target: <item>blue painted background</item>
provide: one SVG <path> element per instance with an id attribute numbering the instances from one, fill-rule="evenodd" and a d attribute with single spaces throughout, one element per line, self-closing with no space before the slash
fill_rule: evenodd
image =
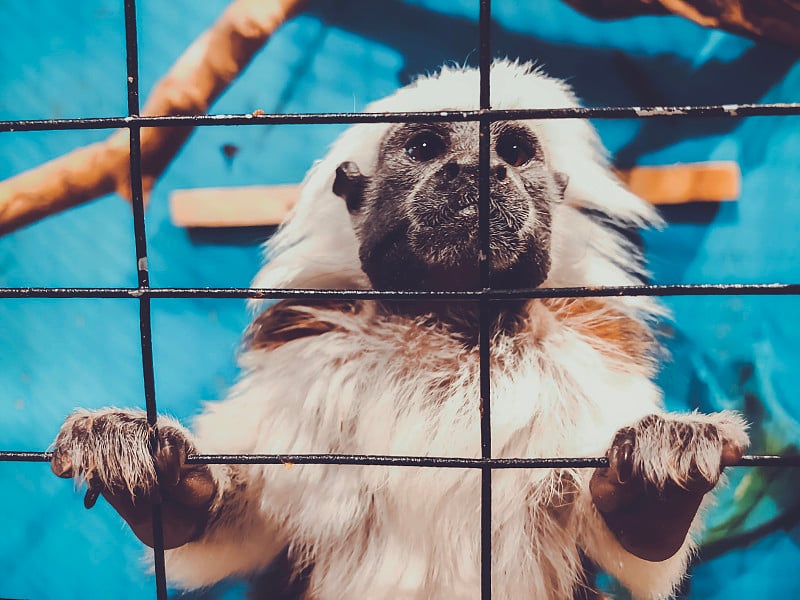
<path id="1" fill-rule="evenodd" d="M 743 173 L 743 194 L 737 203 L 669 208 L 667 229 L 643 235 L 656 283 L 798 282 L 800 273 L 797 249 L 800 230 L 800 117 L 764 118 L 600 121 L 595 124 L 620 165 L 735 159 Z M 582 16 L 554 0 L 495 0 L 493 42 L 496 54 L 537 60 L 553 75 L 568 78 L 588 106 L 800 101 L 800 69 L 795 52 L 699 27 L 677 18 L 641 18 L 604 24 Z M 445 61 L 477 62 L 476 0 L 317 0 L 309 12 L 286 25 L 212 108 L 212 112 L 315 112 L 356 110 Z M 138 304 L 133 300 L 0 300 L 0 449 L 43 450 L 51 442 L 63 417 L 74 407 L 139 406 L 143 404 L 138 334 Z M 799 438 L 800 301 L 791 297 L 711 297 L 668 299 L 675 321 L 665 324 L 672 357 L 660 376 L 671 406 L 743 409 L 753 423 L 754 452 L 796 452 Z M 143 573 L 141 547 L 104 502 L 87 512 L 69 484 L 52 476 L 45 464 L 0 463 L 0 598 L 152 598 L 153 578 Z M 153 286 L 247 286 L 258 265 L 261 230 L 238 234 L 188 232 L 169 223 L 166 197 L 177 188 L 296 182 L 342 128 L 329 126 L 219 127 L 199 128 L 155 187 L 147 217 L 149 261 Z M 118 0 L 4 0 L 0 5 L 0 120 L 125 115 L 126 89 L 122 3 Z M 786 598 L 800 595 L 797 470 L 737 470 L 718 509 L 689 592 L 692 598 Z M 114 195 L 41 222 L 0 239 L 0 286 L 136 286 L 131 209 Z M 185 419 L 197 412 L 201 401 L 219 398 L 236 376 L 233 358 L 247 315 L 242 300 L 153 300 L 153 336 L 159 409 Z M 225 0 L 139 0 L 140 81 L 143 97 L 179 54 L 224 9 Z M 0 178 L 7 177 L 107 135 L 103 132 L 1 133 Z M 241 587 L 228 583 L 202 597 L 241 597 Z M 231 160 L 221 150 L 228 143 L 240 149 Z"/>

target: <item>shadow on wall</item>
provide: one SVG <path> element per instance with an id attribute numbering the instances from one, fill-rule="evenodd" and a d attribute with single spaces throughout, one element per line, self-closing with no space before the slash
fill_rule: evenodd
<path id="1" fill-rule="evenodd" d="M 544 66 L 549 74 L 569 81 L 585 105 L 592 106 L 613 106 L 702 105 L 758 102 L 777 83 L 783 80 L 800 55 L 796 52 L 770 43 L 757 44 L 741 39 L 742 51 L 729 61 L 711 57 L 694 63 L 680 56 L 680 51 L 653 55 L 633 54 L 614 48 L 554 42 L 511 30 L 495 22 L 492 32 L 493 55 L 533 61 Z M 312 5 L 310 12 L 327 24 L 393 48 L 406 59 L 400 83 L 407 84 L 418 74 L 434 71 L 442 64 L 456 60 L 476 63 L 479 34 L 477 20 L 432 11 L 397 0 L 383 0 L 380 4 L 380 17 L 364 3 L 341 0 L 321 0 Z M 700 250 L 709 231 L 709 225 L 735 224 L 739 218 L 737 203 L 695 203 L 689 205 L 662 207 L 662 214 L 669 223 L 683 225 L 661 234 L 654 246 L 656 259 L 663 244 L 680 247 L 685 260 L 676 261 L 672 251 L 665 255 L 673 258 L 653 266 L 664 280 L 683 281 L 684 269 Z M 743 123 L 740 118 L 711 118 L 665 119 L 645 119 L 629 126 L 634 128 L 629 138 L 618 142 L 614 159 L 617 166 L 624 168 L 645 162 L 645 156 L 687 140 L 701 140 L 731 133 Z M 743 173 L 760 165 L 768 149 L 768 136 L 750 144 L 740 163 Z M 657 17 L 667 23 L 683 22 L 677 17 Z M 647 20 L 641 35 L 654 26 L 652 20 Z M 643 21 L 631 20 L 631 28 Z M 740 42 L 732 33 L 730 37 L 732 42 Z"/>
<path id="2" fill-rule="evenodd" d="M 632 55 L 616 49 L 557 43 L 508 30 L 495 23 L 492 32 L 493 55 L 534 61 L 545 66 L 550 75 L 569 80 L 584 103 L 590 106 L 655 105 L 695 105 L 757 102 L 773 84 L 782 79 L 799 56 L 785 48 L 769 44 L 753 45 L 735 59 L 728 62 L 712 59 L 695 68 L 687 61 L 675 55 L 664 54 L 653 56 Z M 418 74 L 434 70 L 443 63 L 456 59 L 477 62 L 478 26 L 476 21 L 408 5 L 401 0 L 383 0 L 380 4 L 380 18 L 364 4 L 337 0 L 323 0 L 312 5 L 310 12 L 329 24 L 395 48 L 406 60 L 401 83 L 408 83 Z M 682 140 L 727 132 L 738 125 L 738 119 L 694 119 L 690 127 L 676 127 L 673 120 L 647 119 L 634 139 L 616 153 L 616 164 L 624 167 L 636 164 L 641 156 Z"/>

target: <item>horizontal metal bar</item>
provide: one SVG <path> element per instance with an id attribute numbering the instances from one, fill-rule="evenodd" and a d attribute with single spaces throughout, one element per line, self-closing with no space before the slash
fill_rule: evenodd
<path id="1" fill-rule="evenodd" d="M 608 466 L 608 459 L 603 457 L 555 458 L 482 458 L 403 456 L 346 454 L 199 454 L 188 456 L 185 464 L 292 464 L 388 466 L 455 468 L 491 468 L 496 469 L 519 468 L 603 468 Z M 800 455 L 745 455 L 735 466 L 800 467 Z M 0 451 L 0 462 L 50 462 L 53 452 L 26 452 Z"/>
<path id="2" fill-rule="evenodd" d="M 496 469 L 519 468 L 571 468 L 608 467 L 608 461 L 605 457 L 563 458 L 476 458 L 370 455 L 324 454 L 228 455 L 203 455 L 187 456 L 187 464 L 277 464 L 292 465 L 296 464 L 323 465 L 401 466 L 406 467 L 467 468 L 492 468 Z"/>
<path id="3" fill-rule="evenodd" d="M 0 451 L 0 462 L 49 462 L 52 457 L 52 452 L 34 452 L 4 451 Z"/>
<path id="4" fill-rule="evenodd" d="M 187 464 L 300 464 L 433 467 L 446 468 L 491 468 L 496 469 L 519 468 L 604 468 L 609 466 L 607 457 L 587 457 L 559 458 L 555 457 L 533 458 L 481 458 L 363 455 L 331 454 L 223 455 L 207 455 L 201 454 L 187 457 Z M 734 466 L 800 466 L 800 456 L 776 456 L 746 455 Z"/>
<path id="5" fill-rule="evenodd" d="M 232 298 L 277 299 L 295 298 L 312 299 L 385 299 L 411 301 L 420 300 L 433 300 L 442 301 L 487 299 L 492 300 L 589 297 L 659 296 L 764 295 L 800 295 L 800 283 L 769 283 L 765 284 L 680 284 L 625 286 L 601 286 L 554 288 L 495 289 L 452 291 L 392 291 L 345 289 L 231 288 L 171 288 L 167 287 L 129 288 L 80 288 L 18 287 L 0 288 L 0 299 L 67 298 L 155 298 L 159 299 L 178 298 Z"/>
<path id="6" fill-rule="evenodd" d="M 161 116 L 129 116 L 28 120 L 0 121 L 0 132 L 87 129 L 109 129 L 139 127 L 204 126 L 269 124 L 275 125 L 316 124 L 333 124 L 461 121 L 538 119 L 621 119 L 667 117 L 735 117 L 800 115 L 800 103 L 774 103 L 770 104 L 738 104 L 695 106 L 605 107 L 542 108 L 534 109 L 501 109 L 363 113 L 348 112 L 336 113 L 254 114 L 177 115 Z"/>

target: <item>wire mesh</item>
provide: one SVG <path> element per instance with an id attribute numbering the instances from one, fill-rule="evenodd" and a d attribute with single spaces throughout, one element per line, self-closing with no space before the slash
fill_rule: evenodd
<path id="1" fill-rule="evenodd" d="M 295 114 L 242 114 L 139 116 L 139 90 L 136 0 L 124 0 L 128 115 L 109 117 L 0 121 L 0 132 L 76 130 L 127 128 L 130 134 L 130 174 L 138 288 L 67 288 L 26 287 L 0 288 L 0 298 L 128 298 L 138 301 L 142 367 L 146 411 L 151 430 L 151 451 L 155 451 L 157 436 L 157 410 L 149 300 L 156 298 L 252 298 L 256 299 L 321 298 L 387 299 L 406 301 L 431 300 L 435 301 L 472 300 L 479 302 L 480 332 L 481 458 L 339 454 L 198 454 L 187 457 L 187 464 L 288 464 L 395 466 L 403 467 L 481 469 L 481 599 L 491 600 L 491 552 L 492 470 L 515 468 L 599 468 L 609 466 L 606 457 L 574 458 L 492 458 L 489 368 L 489 308 L 492 301 L 512 299 L 627 296 L 791 295 L 800 295 L 800 283 L 657 285 L 511 289 L 491 289 L 489 283 L 489 127 L 493 121 L 521 119 L 623 119 L 708 117 L 732 118 L 800 115 L 800 103 L 735 104 L 704 106 L 668 106 L 493 110 L 490 105 L 491 23 L 491 0 L 479 0 L 479 110 L 423 112 Z M 149 278 L 141 167 L 141 127 L 264 125 L 427 122 L 456 122 L 475 121 L 479 122 L 479 235 L 481 246 L 480 274 L 481 290 L 424 292 L 323 289 L 198 288 L 149 287 Z M 154 549 L 156 592 L 158 600 L 167 599 L 161 508 L 157 502 L 153 509 Z M 736 463 L 740 466 L 800 466 L 800 456 L 748 455 Z M 1 450 L 0 462 L 50 462 L 52 453 Z"/>

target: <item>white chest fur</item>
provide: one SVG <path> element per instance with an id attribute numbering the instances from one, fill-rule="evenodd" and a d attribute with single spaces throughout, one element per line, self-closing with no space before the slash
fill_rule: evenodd
<path id="1" fill-rule="evenodd" d="M 480 457 L 480 408 L 478 352 L 437 326 L 421 327 L 411 319 L 379 319 L 367 309 L 352 315 L 337 314 L 329 330 L 245 353 L 242 362 L 247 374 L 225 402 L 212 406 L 197 422 L 198 445 L 213 452 L 282 453 L 326 453 Z M 288 467 L 269 465 L 249 467 L 251 502 L 258 502 L 268 518 L 286 520 L 296 559 L 314 563 L 311 585 L 320 598 L 366 597 L 385 598 L 475 598 L 480 588 L 480 471 L 475 469 L 300 465 Z M 492 436 L 495 457 L 569 457 L 602 455 L 617 428 L 657 409 L 659 395 L 635 357 L 610 356 L 586 338 L 586 331 L 558 321 L 549 307 L 532 305 L 531 326 L 513 338 L 499 337 L 493 341 L 492 388 Z M 580 569 L 581 520 L 573 511 L 590 474 L 579 470 L 516 469 L 493 472 L 493 567 L 497 598 L 559 598 L 570 594 Z M 303 313 L 322 323 L 333 315 L 309 307 Z"/>

